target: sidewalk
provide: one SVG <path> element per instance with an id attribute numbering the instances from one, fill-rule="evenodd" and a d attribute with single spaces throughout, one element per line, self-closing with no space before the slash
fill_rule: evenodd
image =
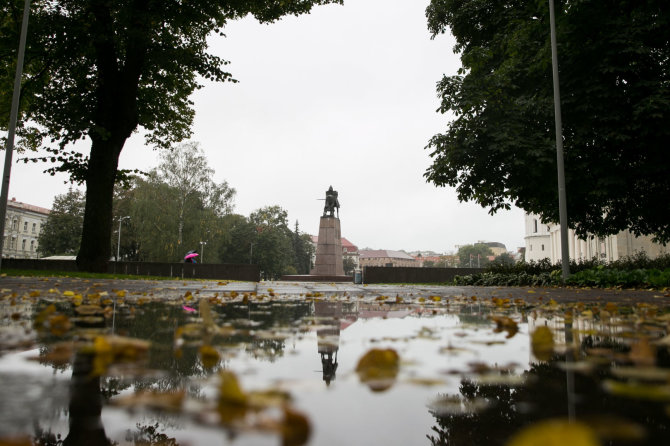
<path id="1" fill-rule="evenodd" d="M 476 287 L 464 286 L 369 284 L 273 281 L 253 282 L 239 282 L 192 280 L 168 280 L 164 281 L 68 278 L 52 277 L 8 277 L 0 277 L 0 291 L 4 296 L 14 293 L 18 296 L 35 291 L 43 293 L 55 290 L 60 293 L 70 291 L 81 294 L 107 291 L 109 293 L 124 291 L 129 295 L 144 296 L 169 300 L 182 298 L 187 292 L 208 296 L 218 293 L 252 293 L 278 299 L 309 297 L 334 298 L 332 297 L 374 299 L 380 296 L 391 298 L 400 297 L 406 302 L 434 296 L 443 298 L 470 297 L 475 296 L 480 299 L 503 298 L 522 299 L 530 304 L 546 302 L 553 298 L 558 303 L 577 302 L 612 302 L 623 304 L 649 303 L 661 306 L 670 305 L 670 290 L 623 290 L 525 287 Z"/>

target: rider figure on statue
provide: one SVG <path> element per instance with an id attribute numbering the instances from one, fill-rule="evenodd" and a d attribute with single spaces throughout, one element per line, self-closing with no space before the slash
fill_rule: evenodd
<path id="1" fill-rule="evenodd" d="M 323 217 L 334 217 L 335 210 L 337 210 L 337 218 L 339 218 L 339 208 L 340 206 L 338 198 L 338 192 L 333 190 L 331 185 L 326 193 L 326 196 Z"/>

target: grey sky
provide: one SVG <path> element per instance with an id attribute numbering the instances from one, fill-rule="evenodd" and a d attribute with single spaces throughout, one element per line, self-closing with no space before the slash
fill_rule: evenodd
<path id="1" fill-rule="evenodd" d="M 483 240 L 503 242 L 510 251 L 523 245 L 523 212 L 517 209 L 488 216 L 487 211 L 472 203 L 458 203 L 454 189 L 433 187 L 422 178 L 431 158 L 424 148 L 431 136 L 446 129 L 448 118 L 435 112 L 439 105 L 434 86 L 443 74 L 454 74 L 460 65 L 459 57 L 452 53 L 453 40 L 449 35 L 430 40 L 425 17 L 426 0 L 345 0 L 346 5 L 315 8 L 311 15 L 286 18 L 272 25 L 260 25 L 251 18 L 232 23 L 225 30 L 227 38 L 211 38 L 211 51 L 232 63 L 227 67 L 239 83 L 207 84 L 193 96 L 196 112 L 193 140 L 200 143 L 216 173 L 215 182 L 225 180 L 237 190 L 235 212 L 245 215 L 266 205 L 278 205 L 288 211 L 291 228 L 298 219 L 302 231 L 317 234 L 325 193 L 330 185 L 339 192 L 342 235 L 360 248 L 453 251 L 455 246 Z M 44 166 L 14 164 L 9 197 L 50 208 L 54 195 L 66 192 L 65 176 L 52 178 L 41 173 Z M 157 165 L 157 153 L 144 145 L 140 134 L 129 140 L 121 156 L 120 167 L 148 169 Z"/>

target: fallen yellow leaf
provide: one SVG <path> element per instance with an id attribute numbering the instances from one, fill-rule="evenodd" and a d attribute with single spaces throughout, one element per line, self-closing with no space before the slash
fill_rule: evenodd
<path id="1" fill-rule="evenodd" d="M 563 446 L 567 445 L 574 446 L 599 446 L 600 442 L 592 429 L 585 424 L 578 422 L 569 422 L 568 420 L 556 419 L 538 422 L 529 426 L 512 436 L 506 444 L 506 446 Z"/>

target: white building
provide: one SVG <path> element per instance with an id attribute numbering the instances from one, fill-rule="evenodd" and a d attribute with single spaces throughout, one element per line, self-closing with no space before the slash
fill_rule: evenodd
<path id="1" fill-rule="evenodd" d="M 7 204 L 5 226 L 3 242 L 3 252 L 2 254 L 4 258 L 37 258 L 38 236 L 45 223 L 51 210 L 19 202 L 14 197 Z"/>
<path id="2" fill-rule="evenodd" d="M 570 229 L 568 233 L 569 258 L 578 261 L 590 260 L 595 257 L 604 261 L 615 261 L 621 258 L 633 255 L 640 252 L 644 252 L 652 259 L 668 252 L 668 248 L 651 241 L 651 237 L 636 237 L 628 231 L 623 231 L 617 234 L 602 238 L 595 237 L 585 240 L 578 238 L 574 231 Z M 538 215 L 532 214 L 525 214 L 525 261 L 538 261 L 547 257 L 553 264 L 559 262 L 563 259 L 561 253 L 560 224 L 546 224 L 541 221 Z"/>

